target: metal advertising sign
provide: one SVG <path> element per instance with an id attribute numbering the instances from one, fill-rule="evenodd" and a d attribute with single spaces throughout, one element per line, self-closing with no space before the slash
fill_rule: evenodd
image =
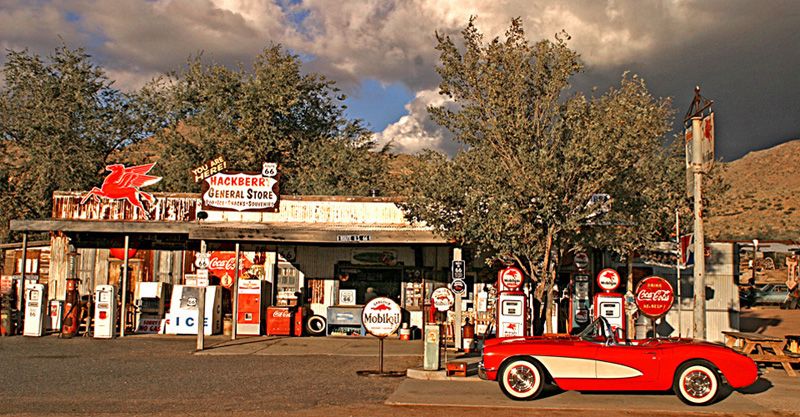
<path id="1" fill-rule="evenodd" d="M 589 259 L 588 255 L 584 252 L 579 252 L 574 255 L 574 263 L 577 269 L 583 270 L 587 268 L 589 264 Z"/>
<path id="2" fill-rule="evenodd" d="M 433 291 L 431 298 L 434 306 L 438 311 L 447 311 L 453 306 L 455 299 L 453 292 L 449 289 L 445 287 L 440 287 Z"/>
<path id="3" fill-rule="evenodd" d="M 452 289 L 455 294 L 464 296 L 465 294 L 466 296 L 466 284 L 464 280 L 460 279 L 456 279 L 452 282 L 451 287 Z"/>
<path id="4" fill-rule="evenodd" d="M 505 288 L 509 290 L 515 290 L 519 289 L 522 285 L 523 280 L 524 276 L 521 270 L 515 267 L 508 267 L 500 271 L 499 278 L 501 285 Z"/>
<path id="5" fill-rule="evenodd" d="M 154 196 L 139 189 L 141 187 L 152 185 L 160 181 L 162 177 L 147 175 L 156 163 L 154 163 L 130 167 L 126 167 L 120 164 L 114 164 L 106 166 L 106 170 L 111 172 L 105 179 L 100 188 L 95 187 L 83 197 L 81 204 L 85 204 L 91 197 L 98 200 L 102 197 L 113 200 L 126 200 L 132 205 L 140 209 L 149 219 L 149 212 L 145 210 L 142 204 L 142 198 L 152 204 L 156 201 Z"/>
<path id="6" fill-rule="evenodd" d="M 659 318 L 667 314 L 674 302 L 674 292 L 672 287 L 666 279 L 656 276 L 652 276 L 644 279 L 639 283 L 636 289 L 636 303 L 637 307 L 642 314 L 653 319 Z"/>
<path id="7" fill-rule="evenodd" d="M 213 251 L 209 253 L 208 266 L 211 275 L 219 277 L 221 285 L 227 288 L 231 288 L 235 274 L 236 263 L 235 256 L 235 252 L 221 251 Z M 241 277 L 254 264 L 244 254 L 240 254 L 239 265 L 239 273 Z"/>
<path id="8" fill-rule="evenodd" d="M 463 280 L 465 277 L 465 261 L 461 260 L 453 260 L 451 267 L 451 278 L 454 280 Z"/>
<path id="9" fill-rule="evenodd" d="M 618 288 L 621 282 L 619 273 L 615 269 L 607 268 L 600 271 L 597 276 L 597 282 L 599 287 L 605 291 L 609 292 L 614 290 Z"/>
<path id="10" fill-rule="evenodd" d="M 219 156 L 207 162 L 202 165 L 191 170 L 195 182 L 198 183 L 214 175 L 227 169 L 227 162 L 223 156 Z"/>
<path id="11" fill-rule="evenodd" d="M 397 303 L 390 299 L 385 297 L 378 297 L 367 303 L 363 309 L 362 316 L 362 322 L 366 331 L 376 337 L 383 338 L 395 333 L 400 326 L 402 317 L 400 307 Z"/>
<path id="12" fill-rule="evenodd" d="M 271 177 L 264 177 L 259 174 L 241 173 L 218 173 L 204 180 L 202 197 L 203 209 L 234 211 L 245 211 L 278 212 L 279 202 L 278 179 Z"/>

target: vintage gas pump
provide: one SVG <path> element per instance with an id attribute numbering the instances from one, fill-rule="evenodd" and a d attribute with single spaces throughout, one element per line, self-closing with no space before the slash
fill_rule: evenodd
<path id="1" fill-rule="evenodd" d="M 528 326 L 528 312 L 527 297 L 523 291 L 520 291 L 524 280 L 524 276 L 521 270 L 512 266 L 499 271 L 498 276 L 498 287 L 500 290 L 498 294 L 497 307 L 497 337 L 510 337 L 525 336 L 530 334 Z"/>
<path id="2" fill-rule="evenodd" d="M 115 287 L 111 285 L 98 285 L 95 290 L 94 299 L 95 304 L 94 325 L 94 338 L 113 338 L 116 334 L 115 330 L 116 320 L 116 296 Z"/>
<path id="3" fill-rule="evenodd" d="M 63 304 L 64 304 L 62 300 L 50 300 L 49 305 L 49 315 L 50 317 L 48 330 L 51 332 L 61 332 L 63 313 Z"/>
<path id="4" fill-rule="evenodd" d="M 23 330 L 23 335 L 39 337 L 43 335 L 45 330 L 46 304 L 47 297 L 45 291 L 45 286 L 41 284 L 36 283 L 34 284 L 28 284 L 25 290 L 25 316 Z"/>
<path id="5" fill-rule="evenodd" d="M 79 328 L 82 309 L 78 287 L 80 280 L 77 278 L 68 278 L 66 281 L 66 285 L 65 310 L 62 322 L 62 330 L 61 337 L 68 338 L 74 337 L 77 333 Z"/>
<path id="6" fill-rule="evenodd" d="M 624 300 L 624 295 L 613 291 L 620 286 L 621 280 L 619 274 L 614 269 L 606 268 L 599 272 L 597 278 L 597 284 L 604 292 L 594 295 L 594 318 L 602 316 L 606 318 L 614 331 L 621 328 L 621 334 L 625 334 L 626 326 Z"/>
<path id="7" fill-rule="evenodd" d="M 591 301 L 590 294 L 590 277 L 587 273 L 582 272 L 573 274 L 572 278 L 570 300 L 570 313 L 568 329 L 570 333 L 574 334 L 584 329 L 590 323 L 590 305 Z"/>

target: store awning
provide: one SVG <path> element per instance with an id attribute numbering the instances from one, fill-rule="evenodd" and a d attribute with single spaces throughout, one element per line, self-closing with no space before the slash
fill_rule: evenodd
<path id="1" fill-rule="evenodd" d="M 36 232 L 59 231 L 67 233 L 75 233 L 79 232 L 86 233 L 145 234 L 188 234 L 191 224 L 178 222 L 109 221 L 103 220 L 71 220 L 49 219 L 47 220 L 10 220 L 10 230 L 20 232 Z"/>
<path id="2" fill-rule="evenodd" d="M 262 223 L 228 222 L 202 223 L 170 222 L 74 220 L 11 220 L 11 230 L 21 232 L 61 231 L 67 233 L 132 234 L 187 234 L 188 240 L 273 242 L 337 244 L 425 244 L 446 245 L 447 241 L 433 233 L 430 229 L 399 224 L 395 225 L 346 224 L 330 223 Z"/>
<path id="3" fill-rule="evenodd" d="M 386 226 L 319 223 L 239 223 L 228 222 L 212 224 L 198 224 L 193 226 L 188 237 L 193 240 L 256 241 L 285 242 L 297 243 L 370 244 L 447 244 L 445 240 L 435 234 L 429 229 L 405 227 L 398 225 L 394 227 Z"/>

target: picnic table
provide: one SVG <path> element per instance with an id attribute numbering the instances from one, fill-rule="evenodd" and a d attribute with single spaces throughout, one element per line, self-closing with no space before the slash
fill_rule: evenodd
<path id="1" fill-rule="evenodd" d="M 746 355 L 758 363 L 780 363 L 789 376 L 797 376 L 795 372 L 792 368 L 792 363 L 800 363 L 800 355 L 784 352 L 787 344 L 787 339 L 783 338 L 755 333 L 727 331 L 723 331 L 725 338 L 725 345 L 738 351 Z"/>
<path id="2" fill-rule="evenodd" d="M 800 353 L 800 334 L 786 334 L 785 337 L 787 341 L 787 349 L 792 353 Z"/>

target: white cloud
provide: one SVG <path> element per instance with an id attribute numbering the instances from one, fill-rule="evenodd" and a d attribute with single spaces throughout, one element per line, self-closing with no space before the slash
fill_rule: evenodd
<path id="1" fill-rule="evenodd" d="M 434 149 L 454 155 L 459 146 L 452 141 L 452 136 L 447 130 L 433 122 L 427 110 L 428 106 L 440 106 L 445 105 L 449 102 L 443 96 L 439 95 L 438 90 L 424 90 L 417 93 L 415 98 L 405 106 L 408 114 L 402 117 L 396 122 L 386 127 L 383 131 L 376 134 L 375 138 L 380 146 L 391 143 L 394 152 L 413 154 L 425 149 Z"/>

